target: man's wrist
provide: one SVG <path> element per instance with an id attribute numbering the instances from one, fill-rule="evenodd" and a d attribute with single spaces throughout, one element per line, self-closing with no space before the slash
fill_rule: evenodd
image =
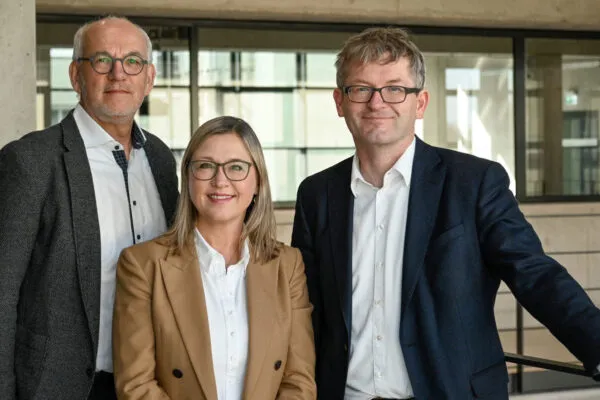
<path id="1" fill-rule="evenodd" d="M 600 383 L 600 363 L 593 372 L 592 376 L 594 380 L 599 381 Z"/>

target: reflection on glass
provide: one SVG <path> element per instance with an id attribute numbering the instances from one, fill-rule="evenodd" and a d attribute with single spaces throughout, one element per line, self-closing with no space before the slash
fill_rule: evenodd
<path id="1" fill-rule="evenodd" d="M 425 53 L 427 69 L 426 88 L 430 94 L 430 100 L 422 125 L 424 140 L 430 144 L 453 149 L 500 162 L 508 172 L 511 178 L 511 188 L 514 192 L 514 156 L 512 70 L 513 63 L 511 54 L 436 53 Z"/>
<path id="2" fill-rule="evenodd" d="M 333 150 L 331 149 L 323 150 L 314 149 L 307 151 L 307 176 L 321 171 L 353 155 L 354 153 L 354 149 L 337 149 Z"/>
<path id="3" fill-rule="evenodd" d="M 152 53 L 152 61 L 156 70 L 156 74 L 155 85 L 189 86 L 190 82 L 190 68 L 189 51 L 160 51 L 154 50 Z"/>
<path id="4" fill-rule="evenodd" d="M 140 126 L 161 138 L 170 148 L 185 148 L 191 135 L 190 128 L 190 97 L 189 89 L 167 88 L 155 87 L 151 92 L 147 99 L 147 107 L 142 107 L 139 116 L 139 122 Z"/>
<path id="5" fill-rule="evenodd" d="M 302 146 L 302 135 L 298 134 L 303 128 L 298 125 L 301 120 L 298 97 L 295 93 L 277 92 L 246 92 L 238 93 L 230 92 L 223 95 L 223 113 L 243 118 L 251 125 L 257 134 L 263 146 Z"/>
<path id="6" fill-rule="evenodd" d="M 68 72 L 73 54 L 73 48 L 52 48 L 49 50 L 50 56 L 50 77 L 51 87 L 54 89 L 66 89 L 71 90 L 72 88 Z"/>
<path id="7" fill-rule="evenodd" d="M 600 65 L 600 41 L 582 41 L 579 46 L 573 46 L 570 40 L 533 39 L 528 41 L 527 76 L 526 86 L 527 94 L 527 129 L 526 133 L 527 145 L 527 196 L 550 195 L 600 195 L 599 159 L 600 103 L 600 77 L 597 72 Z"/>
<path id="8" fill-rule="evenodd" d="M 306 162 L 305 157 L 301 151 L 297 150 L 269 149 L 265 149 L 264 152 L 270 184 L 273 199 L 277 201 L 295 201 L 297 188 L 306 175 Z"/>
<path id="9" fill-rule="evenodd" d="M 318 89 L 313 89 L 305 91 L 306 126 L 306 143 L 308 147 L 353 147 L 354 145 L 351 135 L 346 126 L 344 118 L 338 116 L 333 96 L 333 89 L 320 90 Z"/>
<path id="10" fill-rule="evenodd" d="M 295 86 L 297 81 L 296 78 L 296 53 L 274 52 L 241 52 L 241 86 Z"/>
<path id="11" fill-rule="evenodd" d="M 232 74 L 231 69 L 231 53 L 227 51 L 214 51 L 200 50 L 198 53 L 198 67 L 199 71 L 198 83 L 200 87 L 213 86 L 228 86 L 232 84 L 231 78 Z"/>
<path id="12" fill-rule="evenodd" d="M 306 83 L 307 87 L 325 87 L 336 88 L 336 72 L 334 64 L 336 59 L 336 52 L 323 52 L 321 53 L 306 53 L 306 68 L 307 72 Z"/>
<path id="13" fill-rule="evenodd" d="M 446 89 L 453 90 L 480 90 L 481 71 L 477 68 L 455 68 L 447 67 L 445 70 Z"/>
<path id="14" fill-rule="evenodd" d="M 56 124 L 66 117 L 71 110 L 77 105 L 78 101 L 77 94 L 73 91 L 60 91 L 52 90 L 50 94 L 51 98 L 51 124 Z"/>
<path id="15" fill-rule="evenodd" d="M 223 110 L 223 105 L 224 101 L 223 99 L 224 93 L 216 89 L 207 89 L 203 88 L 198 90 L 199 116 L 198 121 L 200 125 L 211 119 L 225 114 Z"/>

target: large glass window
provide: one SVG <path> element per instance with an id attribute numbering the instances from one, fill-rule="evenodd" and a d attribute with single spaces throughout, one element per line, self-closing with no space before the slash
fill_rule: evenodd
<path id="1" fill-rule="evenodd" d="M 185 28 L 156 26 L 144 26 L 152 39 L 153 45 L 152 62 L 156 70 L 156 75 L 154 87 L 143 103 L 137 117 L 140 126 L 161 138 L 174 151 L 177 161 L 179 161 L 189 141 L 191 130 L 190 87 L 190 73 L 189 30 Z"/>
<path id="2" fill-rule="evenodd" d="M 511 40 L 502 38 L 473 38 L 464 37 L 455 39 L 455 45 L 460 51 L 452 52 L 452 45 L 448 46 L 448 51 L 429 52 L 426 39 L 424 45 L 425 61 L 427 69 L 426 86 L 430 93 L 430 102 L 421 126 L 417 125 L 416 131 L 427 143 L 464 152 L 499 162 L 507 171 L 511 178 L 511 189 L 515 192 L 513 94 L 513 61 Z M 484 53 L 486 45 L 492 50 Z"/>
<path id="3" fill-rule="evenodd" d="M 278 202 L 290 202 L 295 200 L 297 188 L 302 179 L 353 154 L 353 143 L 342 119 L 337 117 L 332 92 L 335 87 L 335 72 L 333 65 L 336 54 L 332 51 L 291 51 L 285 48 L 271 48 L 267 42 L 267 48 L 258 50 L 219 49 L 201 48 L 198 54 L 198 74 L 199 124 L 215 116 L 227 114 L 242 117 L 254 128 L 263 146 L 272 185 L 273 199 Z M 209 36 L 207 31 L 201 38 Z"/>
<path id="4" fill-rule="evenodd" d="M 526 190 L 528 196 L 563 196 L 596 195 L 600 194 L 599 160 L 600 96 L 600 75 L 598 71 L 600 64 L 600 41 L 582 40 L 531 39 L 527 41 L 526 108 L 527 115 L 526 152 L 526 171 L 527 181 Z"/>

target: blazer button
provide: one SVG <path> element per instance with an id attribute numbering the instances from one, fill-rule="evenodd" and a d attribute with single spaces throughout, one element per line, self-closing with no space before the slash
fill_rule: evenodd
<path id="1" fill-rule="evenodd" d="M 344 344 L 344 351 L 347 352 L 348 350 L 347 344 Z"/>
<path id="2" fill-rule="evenodd" d="M 183 374 L 181 370 L 177 369 L 173 369 L 172 373 L 175 377 L 179 379 L 182 378 Z"/>
<path id="3" fill-rule="evenodd" d="M 277 370 L 279 370 L 281 366 L 282 363 L 281 360 L 277 360 L 274 365 L 274 369 Z"/>

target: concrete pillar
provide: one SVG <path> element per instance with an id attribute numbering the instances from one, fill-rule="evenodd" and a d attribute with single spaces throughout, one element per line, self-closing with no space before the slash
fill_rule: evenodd
<path id="1" fill-rule="evenodd" d="M 0 132 L 0 147 L 34 129 L 36 124 L 36 80 L 35 33 L 36 29 L 35 6 L 35 0 L 1 0 L 0 5 L 0 54 L 2 58 L 0 66 L 0 118 L 2 125 Z"/>

